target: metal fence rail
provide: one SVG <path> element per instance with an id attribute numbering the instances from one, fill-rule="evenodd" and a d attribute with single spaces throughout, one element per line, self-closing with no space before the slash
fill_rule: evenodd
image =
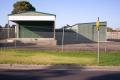
<path id="1" fill-rule="evenodd" d="M 55 38 L 48 37 L 51 34 L 53 34 L 53 32 L 46 32 L 46 30 L 43 32 L 42 30 L 41 34 L 43 34 L 47 36 L 48 38 L 19 38 L 19 39 L 14 36 L 16 36 L 15 31 L 15 29 L 13 28 L 3 28 L 1 29 L 0 30 L 0 48 L 28 48 L 32 49 L 49 50 L 62 50 L 62 37 L 63 39 L 62 35 L 63 32 L 61 31 L 56 31 L 56 40 L 53 39 Z M 95 42 L 90 41 L 86 42 L 85 40 L 87 40 L 87 39 L 79 37 L 75 32 L 73 32 L 67 31 L 69 32 L 64 32 L 64 40 L 63 40 L 64 50 L 69 50 L 67 51 L 73 50 L 71 51 L 81 50 L 90 51 L 88 50 L 97 51 L 97 43 Z M 102 42 L 100 44 L 100 51 L 120 51 L 120 32 L 107 32 L 107 37 L 108 41 Z M 21 42 L 22 39 L 25 42 Z M 56 47 L 55 44 L 55 43 L 57 43 Z M 9 33 L 9 37 L 8 35 Z M 88 33 L 89 35 L 89 32 Z M 32 37 L 32 34 L 31 35 Z M 55 46 L 52 46 L 53 45 Z"/>

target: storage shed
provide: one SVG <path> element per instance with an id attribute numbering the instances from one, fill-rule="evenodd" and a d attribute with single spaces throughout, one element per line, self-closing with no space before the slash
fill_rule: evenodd
<path id="1" fill-rule="evenodd" d="M 17 40 L 18 40 L 24 43 L 33 43 L 45 45 L 56 45 L 55 34 L 55 25 L 56 15 L 47 13 L 39 12 L 30 11 L 26 12 L 17 14 L 11 14 L 7 17 L 9 17 L 9 21 L 11 21 L 15 23 L 16 23 L 16 30 L 15 28 L 16 36 Z"/>
<path id="2" fill-rule="evenodd" d="M 68 25 L 64 27 L 64 32 L 65 30 L 64 35 L 64 43 L 68 44 L 79 43 L 84 43 L 93 42 L 97 42 L 97 38 L 98 40 L 97 35 L 98 35 L 96 27 L 96 22 L 93 22 L 89 23 L 80 23 L 70 26 Z M 106 28 L 107 24 L 107 22 L 100 22 L 100 42 L 105 42 L 106 40 L 106 36 L 107 28 L 106 30 L 107 26 Z M 61 39 L 59 39 L 63 36 L 61 35 L 62 33 L 62 29 L 58 31 L 57 30 L 56 37 L 57 40 L 59 45 L 61 43 Z"/>
<path id="3" fill-rule="evenodd" d="M 79 40 L 82 40 L 84 43 L 84 41 L 88 42 L 86 41 L 90 42 L 87 40 L 94 41 L 96 42 L 97 40 L 97 33 L 96 26 L 96 22 L 92 22 L 94 23 L 81 23 L 73 25 L 70 27 L 66 27 L 66 29 L 71 30 L 75 32 L 76 32 L 77 36 L 76 34 L 76 38 Z M 107 22 L 100 22 L 100 39 L 101 43 L 102 41 L 106 41 L 106 30 Z"/>

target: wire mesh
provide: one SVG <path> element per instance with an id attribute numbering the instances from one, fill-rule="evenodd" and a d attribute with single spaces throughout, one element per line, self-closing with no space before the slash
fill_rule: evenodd
<path id="1" fill-rule="evenodd" d="M 56 29 L 56 34 L 55 32 L 56 38 L 56 40 L 54 40 L 53 35 L 54 35 L 53 28 L 46 28 L 40 27 L 42 28 L 32 29 L 34 30 L 28 29 L 33 32 L 29 34 L 31 37 L 27 37 L 19 38 L 16 37 L 15 29 L 13 28 L 1 28 L 0 31 L 0 47 L 3 48 L 34 48 L 32 49 L 36 48 L 47 50 L 61 50 L 62 46 L 61 43 L 62 45 L 62 33 L 63 33 L 62 29 Z M 64 40 L 63 44 L 64 46 L 64 50 L 70 51 L 70 50 L 74 51 L 78 50 L 79 51 L 91 51 L 89 50 L 93 51 L 97 51 L 97 42 L 82 42 L 80 41 L 85 41 L 85 39 L 83 39 L 80 37 L 79 36 L 76 32 L 78 31 L 76 30 L 72 31 L 68 30 L 64 30 Z M 101 42 L 100 43 L 100 51 L 106 51 L 104 52 L 111 51 L 120 51 L 120 32 L 107 32 L 107 41 Z M 33 33 L 38 34 L 42 36 L 40 37 L 34 37 L 32 36 L 36 36 L 33 34 L 31 34 Z M 25 35 L 27 34 L 23 32 L 23 35 Z M 9 38 L 8 35 L 8 29 L 9 31 Z M 90 34 L 88 31 L 87 34 Z M 53 46 L 53 47 L 50 46 L 54 45 Z"/>

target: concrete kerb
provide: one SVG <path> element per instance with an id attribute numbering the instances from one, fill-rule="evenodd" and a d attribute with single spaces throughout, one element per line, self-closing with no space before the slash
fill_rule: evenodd
<path id="1" fill-rule="evenodd" d="M 120 66 L 87 66 L 73 65 L 30 65 L 16 64 L 0 64 L 0 70 L 74 70 L 89 71 L 120 71 Z"/>
<path id="2" fill-rule="evenodd" d="M 41 69 L 39 70 L 46 69 L 52 65 L 30 65 L 16 64 L 0 64 L 0 69 L 5 69 L 18 70 L 34 70 Z"/>

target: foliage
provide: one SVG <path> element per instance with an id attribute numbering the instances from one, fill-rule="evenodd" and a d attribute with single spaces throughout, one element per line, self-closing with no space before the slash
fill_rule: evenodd
<path id="1" fill-rule="evenodd" d="M 108 27 L 107 28 L 107 32 L 112 32 L 114 30 L 112 28 Z"/>
<path id="2" fill-rule="evenodd" d="M 35 11 L 36 9 L 32 6 L 33 5 L 26 1 L 20 1 L 16 2 L 13 6 L 14 7 L 12 13 L 12 14 L 23 13 L 21 12 L 31 11 Z"/>
<path id="3" fill-rule="evenodd" d="M 9 24 L 5 24 L 5 27 L 3 28 L 7 28 L 11 26 Z"/>
<path id="4" fill-rule="evenodd" d="M 2 28 L 1 24 L 0 27 L 1 28 Z"/>

